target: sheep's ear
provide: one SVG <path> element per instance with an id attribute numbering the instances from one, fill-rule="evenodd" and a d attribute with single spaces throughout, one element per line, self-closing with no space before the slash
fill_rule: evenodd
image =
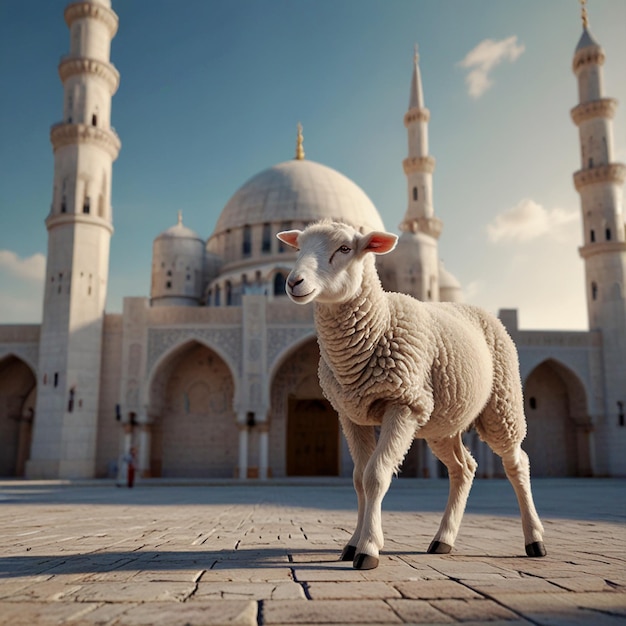
<path id="1" fill-rule="evenodd" d="M 298 250 L 299 249 L 298 242 L 298 238 L 302 231 L 298 230 L 290 230 L 288 231 L 283 231 L 276 234 L 277 238 L 286 244 Z"/>
<path id="2" fill-rule="evenodd" d="M 397 243 L 398 237 L 394 234 L 383 232 L 371 232 L 364 236 L 361 241 L 360 246 L 363 252 L 371 252 L 375 254 L 385 254 L 392 251 L 395 247 Z"/>

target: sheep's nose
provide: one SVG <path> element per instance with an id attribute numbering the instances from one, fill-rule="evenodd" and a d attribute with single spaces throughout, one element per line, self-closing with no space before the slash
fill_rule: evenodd
<path id="1" fill-rule="evenodd" d="M 291 289 L 302 283 L 304 279 L 299 277 L 295 277 L 293 278 L 289 278 L 288 280 L 288 284 Z"/>

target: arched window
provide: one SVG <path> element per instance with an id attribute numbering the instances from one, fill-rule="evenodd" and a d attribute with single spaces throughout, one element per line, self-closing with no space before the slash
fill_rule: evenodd
<path id="1" fill-rule="evenodd" d="M 594 229 L 591 229 L 590 234 L 590 240 L 591 242 L 595 242 L 595 233 Z"/>
<path id="2" fill-rule="evenodd" d="M 92 126 L 96 127 L 97 125 L 97 116 L 94 112 L 94 114 L 92 114 Z"/>
<path id="3" fill-rule="evenodd" d="M 269 253 L 271 250 L 271 244 L 272 240 L 271 231 L 271 223 L 263 223 L 262 242 L 262 253 Z"/>
<path id="4" fill-rule="evenodd" d="M 90 197 L 88 196 L 86 196 L 84 200 L 83 207 L 83 213 L 85 214 L 89 214 L 90 212 Z"/>
<path id="5" fill-rule="evenodd" d="M 415 187 L 413 187 L 413 200 L 416 201 L 418 200 L 418 189 L 415 185 Z"/>
<path id="6" fill-rule="evenodd" d="M 606 228 L 605 233 L 606 237 L 606 241 L 610 241 L 611 239 L 611 230 L 610 228 Z"/>
<path id="7" fill-rule="evenodd" d="M 215 306 L 220 306 L 221 302 L 221 289 L 219 285 L 216 285 L 215 290 Z"/>
<path id="8" fill-rule="evenodd" d="M 286 281 L 284 274 L 282 272 L 278 272 L 274 277 L 274 288 L 273 292 L 275 296 L 281 296 L 286 295 L 285 287 Z"/>
<path id="9" fill-rule="evenodd" d="M 252 249 L 252 245 L 251 228 L 249 225 L 244 225 L 243 231 L 242 252 L 243 256 L 250 256 Z"/>
<path id="10" fill-rule="evenodd" d="M 225 286 L 225 297 L 226 303 L 225 301 L 226 306 L 230 306 L 233 304 L 232 299 L 232 286 L 230 282 L 231 281 L 226 281 Z"/>
<path id="11" fill-rule="evenodd" d="M 595 281 L 591 283 L 591 290 L 592 300 L 597 300 L 598 292 L 598 287 L 596 282 Z"/>
<path id="12" fill-rule="evenodd" d="M 280 227 L 280 231 L 282 231 L 291 230 L 292 226 L 291 222 L 289 221 L 283 221 Z M 278 253 L 282 253 L 290 247 L 288 246 L 281 241 L 279 241 L 278 246 Z"/>

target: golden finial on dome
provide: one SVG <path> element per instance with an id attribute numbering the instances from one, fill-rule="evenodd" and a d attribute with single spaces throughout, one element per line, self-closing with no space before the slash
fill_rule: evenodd
<path id="1" fill-rule="evenodd" d="M 304 160 L 305 154 L 303 147 L 303 136 L 302 132 L 303 128 L 301 123 L 298 123 L 297 128 L 297 142 L 295 160 Z"/>
<path id="2" fill-rule="evenodd" d="M 588 17 L 587 10 L 586 6 L 587 0 L 580 0 L 581 8 L 581 15 L 583 27 L 585 29 L 589 28 L 588 27 Z"/>
<path id="3" fill-rule="evenodd" d="M 178 225 L 182 225 L 182 210 L 178 210 L 177 214 L 178 216 Z"/>

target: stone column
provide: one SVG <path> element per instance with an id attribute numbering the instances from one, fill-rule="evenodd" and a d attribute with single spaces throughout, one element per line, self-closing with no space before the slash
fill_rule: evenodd
<path id="1" fill-rule="evenodd" d="M 239 479 L 243 480 L 247 479 L 248 467 L 248 426 L 244 423 L 239 425 L 239 451 L 238 474 Z"/>
<path id="2" fill-rule="evenodd" d="M 141 477 L 150 477 L 151 474 L 150 469 L 151 435 L 151 424 L 144 423 L 140 425 L 138 447 L 137 464 L 138 462 L 138 472 Z"/>
<path id="3" fill-rule="evenodd" d="M 268 479 L 268 461 L 269 425 L 265 423 L 259 425 L 259 479 L 264 480 Z"/>

